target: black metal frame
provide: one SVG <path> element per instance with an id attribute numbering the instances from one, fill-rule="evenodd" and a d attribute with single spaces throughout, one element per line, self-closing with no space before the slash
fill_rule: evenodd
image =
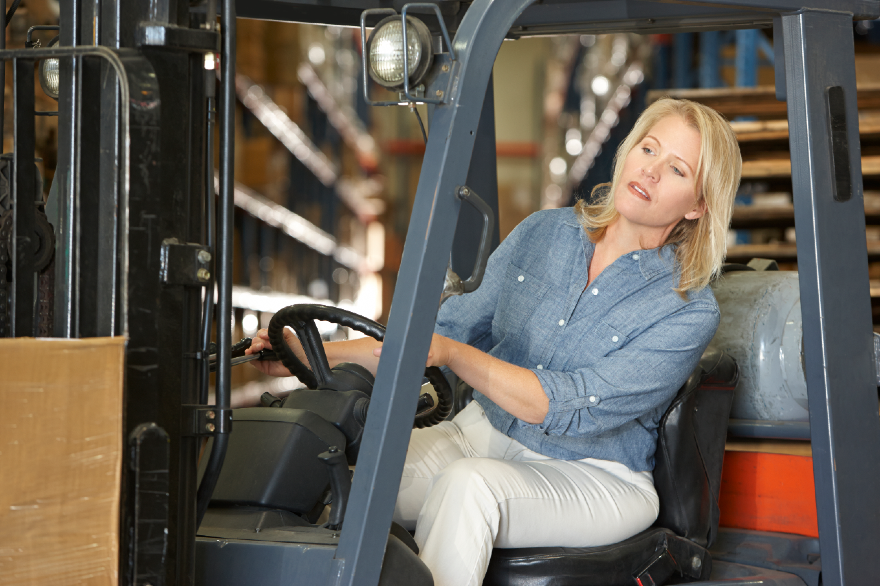
<path id="1" fill-rule="evenodd" d="M 880 6 L 868 0 L 703 0 L 698 4 L 644 0 L 594 0 L 532 4 L 532 0 L 476 0 L 472 3 L 437 1 L 438 10 L 455 38 L 454 94 L 433 108 L 431 129 L 366 431 L 346 522 L 337 550 L 302 557 L 312 579 L 340 584 L 376 583 L 416 398 L 408 389 L 417 387 L 427 351 L 455 226 L 468 233 L 454 189 L 467 183 L 497 207 L 497 179 L 479 167 L 494 169 L 494 149 L 473 146 L 493 142 L 491 68 L 502 38 L 565 32 L 660 32 L 773 26 L 781 48 L 776 60 L 778 91 L 788 102 L 806 361 L 824 584 L 867 584 L 880 572 L 878 506 L 880 424 L 873 367 L 851 25 L 852 18 L 877 18 Z M 141 472 L 136 450 L 125 452 L 119 576 L 132 583 L 190 584 L 193 580 L 195 528 L 199 510 L 210 496 L 210 481 L 197 492 L 196 465 L 199 440 L 184 429 L 184 410 L 198 404 L 205 357 L 200 288 L 161 282 L 161 242 L 205 242 L 209 175 L 206 171 L 208 92 L 202 53 L 217 46 L 215 31 L 199 29 L 199 18 L 184 0 L 119 0 L 103 3 L 79 1 L 61 2 L 61 44 L 48 49 L 0 51 L 0 59 L 13 60 L 15 113 L 14 195 L 34 193 L 33 60 L 50 56 L 62 57 L 59 132 L 55 335 L 65 337 L 128 335 L 125 371 L 125 433 L 137 445 L 147 424 L 169 437 L 167 500 L 138 500 Z M 220 199 L 215 272 L 218 286 L 218 408 L 228 408 L 231 293 L 235 3 L 223 0 Z M 237 5 L 240 16 L 356 26 L 364 9 L 388 7 L 385 0 L 244 0 Z M 14 205 L 13 295 L 14 335 L 33 335 L 33 207 Z M 167 556 L 144 556 L 132 531 L 144 501 L 168 531 Z M 849 160 L 849 199 L 838 197 L 846 177 L 832 173 Z M 843 99 L 844 111 L 829 111 L 828 88 Z M 470 268 L 467 255 L 459 251 L 452 262 Z M 219 467 L 223 450 L 215 447 L 211 459 Z"/>
<path id="2" fill-rule="evenodd" d="M 199 15 L 191 14 L 187 2 L 121 0 L 105 3 L 62 2 L 62 52 L 82 51 L 96 39 L 100 50 L 120 63 L 115 70 L 82 56 L 62 62 L 62 89 L 59 101 L 58 227 L 56 311 L 58 336 L 71 337 L 126 335 L 124 430 L 127 436 L 148 423 L 168 437 L 166 500 L 138 498 L 142 468 L 135 450 L 124 450 L 119 574 L 126 584 L 189 584 L 194 574 L 194 545 L 197 510 L 196 466 L 201 439 L 185 430 L 184 406 L 199 404 L 200 378 L 207 377 L 207 354 L 201 340 L 202 289 L 183 279 L 172 283 L 161 277 L 163 242 L 205 243 L 207 197 L 214 194 L 205 169 L 207 159 L 207 84 L 215 81 L 204 74 L 204 51 L 218 49 L 218 32 L 199 28 Z M 228 148 L 223 161 L 220 242 L 228 242 L 214 258 L 223 278 L 231 274 L 231 155 Z M 225 370 L 222 354 L 219 401 L 228 400 L 230 330 L 228 319 L 217 322 L 222 347 L 227 347 Z M 141 539 L 141 519 L 150 519 L 152 532 L 168 533 L 161 555 L 148 555 L 158 542 Z M 220 311 L 231 312 L 231 280 L 221 287 Z M 223 110 L 227 129 L 235 102 L 226 82 Z M 224 73 L 234 80 L 234 55 Z M 49 55 L 45 49 L 31 50 L 32 57 Z M 126 78 L 118 90 L 114 77 Z M 234 40 L 234 26 L 227 31 Z"/>

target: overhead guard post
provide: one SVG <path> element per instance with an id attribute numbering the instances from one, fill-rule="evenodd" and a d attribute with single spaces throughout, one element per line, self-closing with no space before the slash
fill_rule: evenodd
<path id="1" fill-rule="evenodd" d="M 455 195 L 456 188 L 465 184 L 483 101 L 495 58 L 505 36 L 514 21 L 534 0 L 476 0 L 468 9 L 452 43 L 458 64 L 448 100 L 434 108 L 431 129 L 409 226 L 370 409 L 347 512 L 332 573 L 340 585 L 374 586 L 378 580 L 410 433 L 410 427 L 434 325 L 460 204 Z"/>

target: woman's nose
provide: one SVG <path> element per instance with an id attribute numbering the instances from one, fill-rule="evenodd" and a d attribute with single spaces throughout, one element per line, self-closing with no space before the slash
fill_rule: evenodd
<path id="1" fill-rule="evenodd" d="M 642 167 L 643 174 L 651 180 L 655 181 L 659 178 L 659 174 L 657 168 L 657 164 L 653 162 L 649 163 Z"/>

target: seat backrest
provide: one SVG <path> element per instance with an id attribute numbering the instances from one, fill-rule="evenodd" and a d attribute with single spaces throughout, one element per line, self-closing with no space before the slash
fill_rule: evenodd
<path id="1" fill-rule="evenodd" d="M 666 528 L 707 548 L 713 543 L 717 534 L 720 513 L 718 505 L 721 473 L 729 416 L 738 375 L 738 369 L 732 357 L 717 349 L 710 347 L 704 353 L 699 363 L 663 416 L 659 427 L 658 446 L 655 457 L 654 481 L 660 502 L 660 510 L 655 526 Z"/>

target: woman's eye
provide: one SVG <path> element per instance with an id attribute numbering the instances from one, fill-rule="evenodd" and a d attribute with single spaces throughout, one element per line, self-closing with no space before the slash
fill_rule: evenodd
<path id="1" fill-rule="evenodd" d="M 674 171 L 674 172 L 680 176 L 684 177 L 684 173 L 678 168 L 674 166 L 672 167 Z"/>
<path id="2" fill-rule="evenodd" d="M 646 154 L 652 154 L 653 150 L 649 147 L 642 147 L 643 152 Z"/>

